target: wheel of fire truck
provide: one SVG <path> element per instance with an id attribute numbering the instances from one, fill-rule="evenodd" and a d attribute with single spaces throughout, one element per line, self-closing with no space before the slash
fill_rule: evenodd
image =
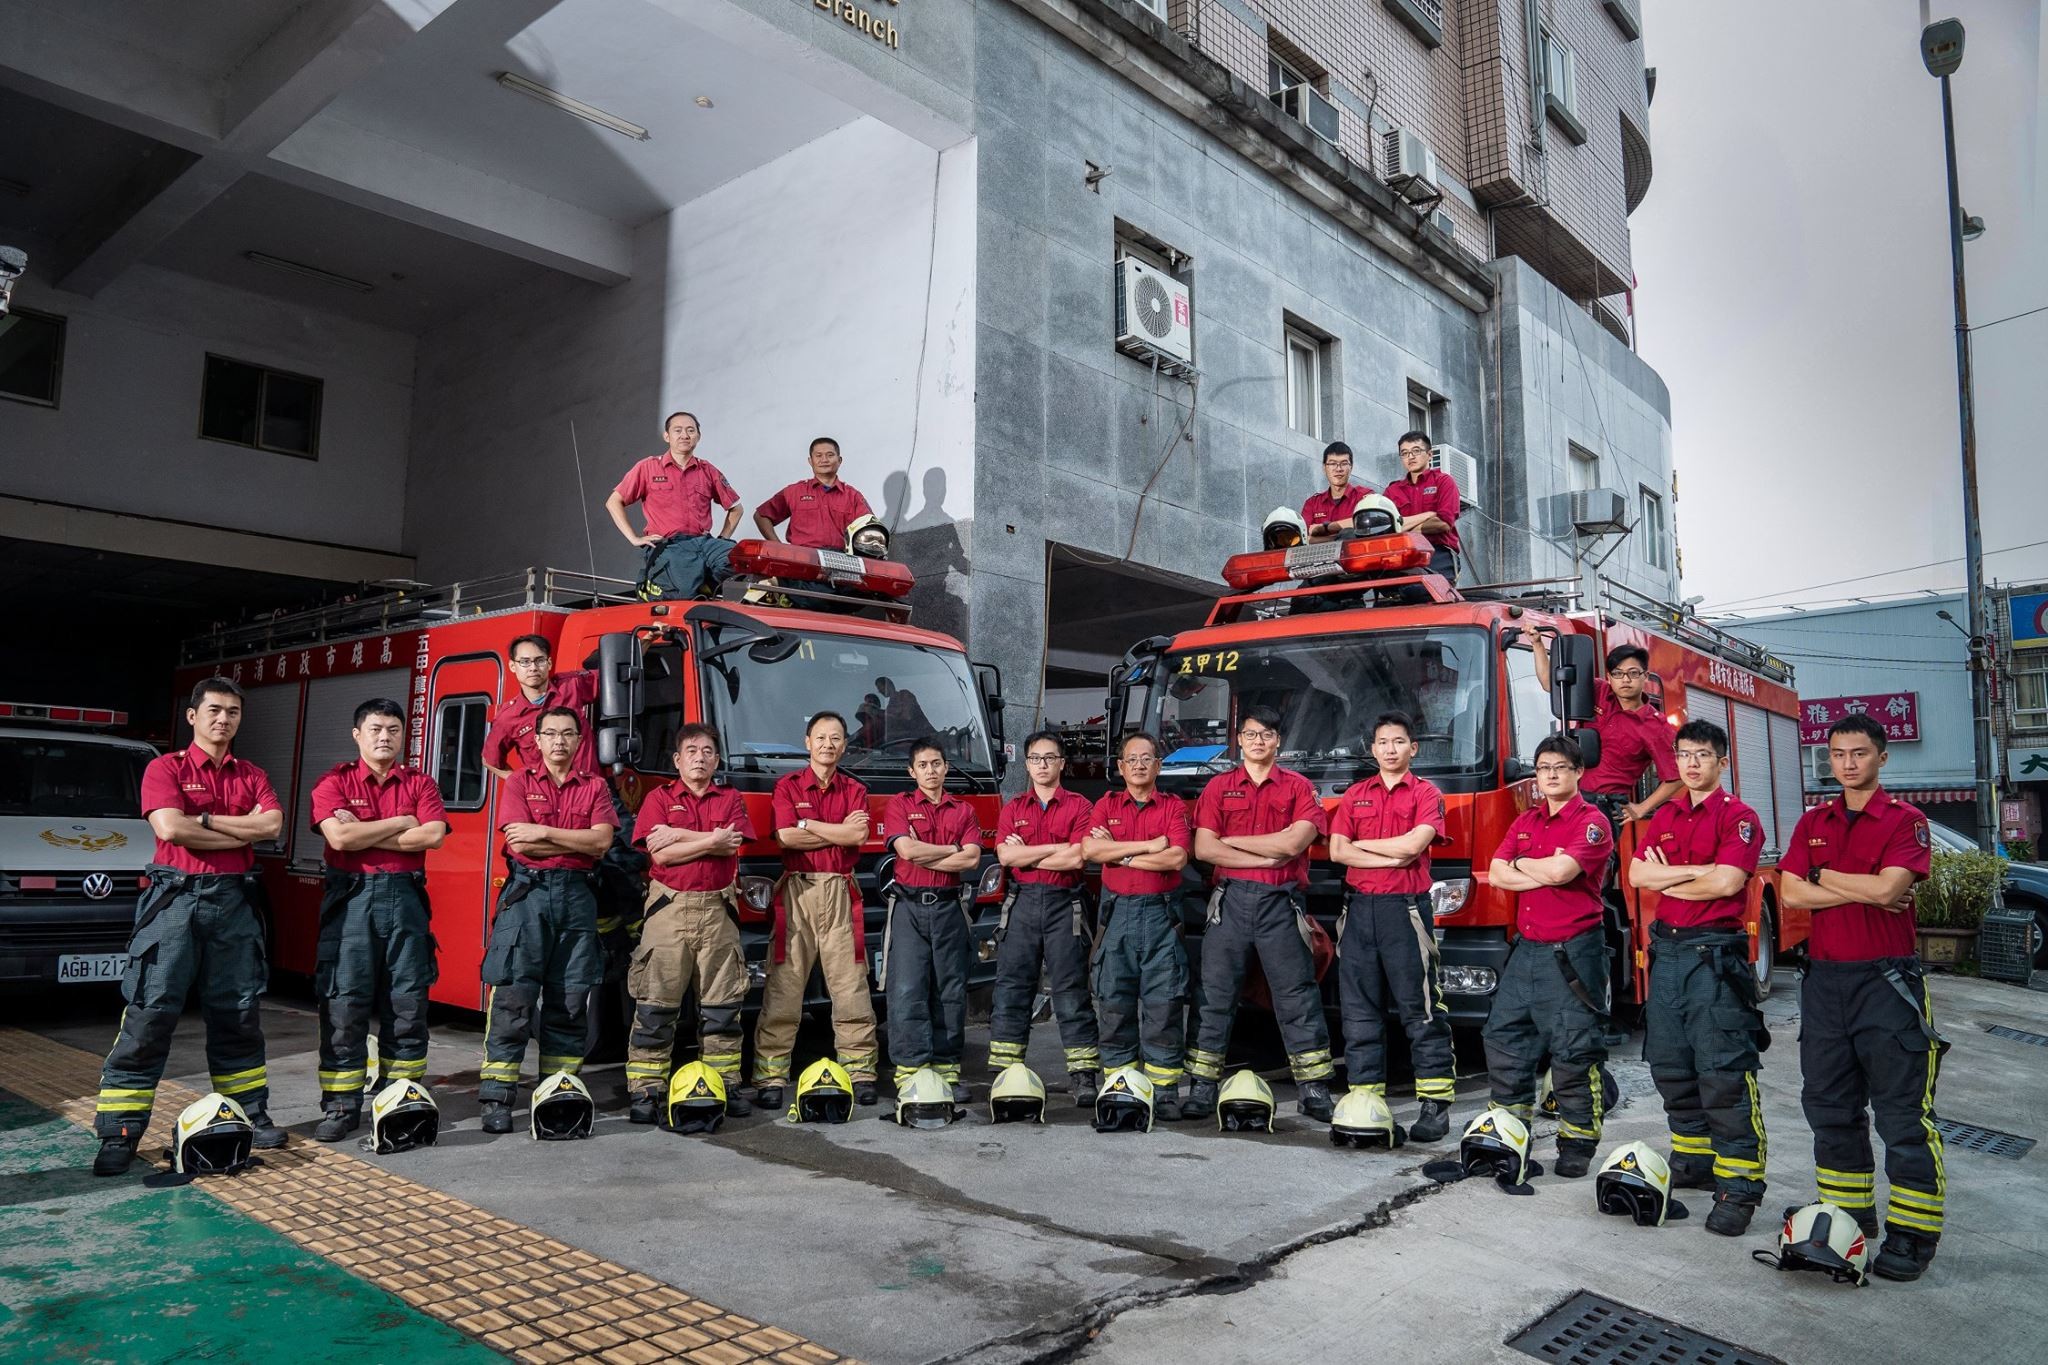
<path id="1" fill-rule="evenodd" d="M 1756 936 L 1756 949 L 1753 969 L 1756 995 L 1759 1000 L 1769 997 L 1773 988 L 1773 974 L 1777 959 L 1777 918 L 1774 904 L 1766 894 L 1759 915 Z"/>

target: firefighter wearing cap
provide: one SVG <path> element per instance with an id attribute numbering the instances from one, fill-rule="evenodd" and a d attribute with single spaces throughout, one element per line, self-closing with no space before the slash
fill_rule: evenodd
<path id="1" fill-rule="evenodd" d="M 480 1068 L 483 1131 L 509 1133 L 512 1104 L 527 1043 L 538 1031 L 541 1074 L 578 1073 L 584 1056 L 589 995 L 604 979 L 594 869 L 613 838 L 611 791 L 597 774 L 575 770 L 574 755 L 581 740 L 582 720 L 575 708 L 555 707 L 541 713 L 536 734 L 543 762 L 539 769 L 520 769 L 505 785 L 499 808 L 508 872 L 497 904 L 482 964 L 482 982 L 491 989 L 487 1015 L 486 1058 Z"/>
<path id="2" fill-rule="evenodd" d="M 702 431 L 694 414 L 678 411 L 667 418 L 662 429 L 668 447 L 662 454 L 638 460 L 608 497 L 603 506 L 622 536 L 631 544 L 646 551 L 645 591 L 653 596 L 692 597 L 729 577 L 733 535 L 743 511 L 737 495 L 718 468 L 694 455 Z M 644 505 L 645 532 L 634 532 L 626 516 L 626 506 Z M 711 508 L 715 502 L 726 510 L 722 526 L 715 536 L 711 533 Z"/>
<path id="3" fill-rule="evenodd" d="M 1605 676 L 1596 686 L 1596 717 L 1587 727 L 1600 735 L 1599 762 L 1584 775 L 1580 792 L 1600 808 L 1615 828 L 1623 822 L 1643 820 L 1681 790 L 1673 749 L 1672 723 L 1647 697 L 1650 657 L 1643 647 L 1626 643 L 1609 649 L 1604 662 Z M 1548 690 L 1551 680 L 1547 640 L 1540 632 L 1529 634 L 1538 680 Z M 1654 770 L 1658 785 L 1640 802 L 1633 798 L 1644 773 Z"/>
<path id="4" fill-rule="evenodd" d="M 1432 548 L 1427 570 L 1455 585 L 1461 546 L 1455 524 L 1461 509 L 1461 493 L 1453 477 L 1446 471 L 1431 468 L 1432 448 L 1428 434 L 1418 430 L 1405 432 L 1397 441 L 1397 457 L 1404 474 L 1383 490 L 1401 514 L 1400 532 L 1421 532 Z"/>
<path id="5" fill-rule="evenodd" d="M 1347 900 L 1338 931 L 1338 973 L 1349 1085 L 1384 1096 L 1386 1088 L 1385 1019 L 1391 1008 L 1406 1030 L 1420 1112 L 1410 1134 L 1419 1142 L 1435 1142 L 1447 1135 L 1455 1075 L 1451 1029 L 1438 986 L 1438 954 L 1433 932 L 1431 844 L 1445 833 L 1445 806 L 1439 788 L 1409 770 L 1416 752 L 1412 721 L 1404 713 L 1390 712 L 1375 719 L 1369 740 L 1379 771 L 1347 789 L 1333 811 L 1330 846 L 1332 861 L 1346 868 Z"/>
<path id="6" fill-rule="evenodd" d="M 417 1081 L 427 1073 L 428 993 L 437 977 L 430 908 L 425 891 L 425 853 L 441 844 L 449 828 L 439 788 L 424 772 L 401 763 L 406 719 L 403 706 L 395 700 L 376 697 L 356 707 L 352 732 L 360 757 L 331 769 L 316 782 L 311 793 L 311 827 L 325 838 L 325 875 L 314 986 L 321 1005 L 319 1077 L 324 1117 L 313 1133 L 317 1140 L 333 1143 L 359 1127 L 367 1075 L 369 1026 L 377 1020 L 382 1081 Z"/>
<path id="7" fill-rule="evenodd" d="M 1242 761 L 1237 769 L 1209 780 L 1195 808 L 1195 857 L 1213 866 L 1216 880 L 1203 942 L 1198 1036 L 1187 1063 L 1195 1080 L 1183 1112 L 1192 1119 L 1213 1113 L 1248 960 L 1255 955 L 1265 975 L 1303 1115 L 1327 1122 L 1335 1110 L 1327 1082 L 1334 1071 L 1304 906 L 1310 845 L 1328 831 L 1327 815 L 1309 781 L 1276 763 L 1281 736 L 1279 714 L 1264 706 L 1246 708 L 1237 735 Z"/>
<path id="8" fill-rule="evenodd" d="M 1584 763 L 1576 740 L 1555 734 L 1538 744 L 1533 758 L 1540 801 L 1511 823 L 1490 866 L 1490 884 L 1517 894 L 1517 941 L 1505 963 L 1483 1033 L 1494 1103 L 1526 1123 L 1532 1118 L 1544 1056 L 1550 1057 L 1559 1117 L 1556 1173 L 1570 1178 L 1587 1174 L 1600 1137 L 1605 1097 L 1600 1069 L 1607 1059 L 1604 1038 L 1609 986 L 1602 894 L 1613 852 L 1612 830 L 1606 818 L 1578 793 Z"/>
<path id="9" fill-rule="evenodd" d="M 1745 927 L 1747 891 L 1764 840 L 1757 813 L 1721 786 L 1730 746 L 1726 731 L 1712 722 L 1696 719 L 1676 732 L 1676 754 L 1686 793 L 1657 810 L 1643 831 L 1627 873 L 1633 887 L 1661 893 L 1651 931 L 1651 963 L 1644 1052 L 1666 1110 L 1671 1136 L 1672 1185 L 1717 1191 L 1707 1230 L 1730 1237 L 1742 1234 L 1765 1191 L 1766 1136 L 1758 1080 L 1760 1045 L 1769 1042 L 1756 1002 Z"/>
<path id="10" fill-rule="evenodd" d="M 1155 788 L 1162 753 L 1155 736 L 1136 731 L 1122 738 L 1117 762 L 1125 785 L 1095 802 L 1081 853 L 1101 868 L 1103 926 L 1096 952 L 1094 985 L 1104 1067 L 1115 1071 L 1141 1062 L 1153 1092 L 1152 1113 L 1160 1121 L 1178 1121 L 1182 1115 L 1178 1090 L 1185 1066 L 1185 1028 L 1190 976 L 1178 909 L 1183 869 L 1192 851 L 1192 831 L 1185 801 Z"/>
<path id="11" fill-rule="evenodd" d="M 1013 881 L 1001 912 L 990 1026 L 989 1066 L 993 1072 L 1025 1059 L 1033 1005 L 1042 975 L 1048 983 L 1075 1105 L 1093 1105 L 1103 1066 L 1088 986 L 1088 966 L 1092 942 L 1082 888 L 1082 841 L 1091 825 L 1092 802 L 1061 785 L 1066 753 L 1058 736 L 1047 730 L 1028 735 L 1023 748 L 1031 789 L 1005 803 L 998 817 L 996 853 Z"/>
<path id="12" fill-rule="evenodd" d="M 1331 540 L 1351 529 L 1353 513 L 1361 499 L 1375 491 L 1370 484 L 1351 482 L 1354 460 L 1352 449 L 1345 443 L 1338 440 L 1327 445 L 1322 457 L 1322 468 L 1328 488 L 1312 495 L 1301 505 L 1300 514 L 1309 541 Z"/>
<path id="13" fill-rule="evenodd" d="M 157 838 L 147 888 L 138 903 L 123 991 L 127 1006 L 102 1073 L 94 1128 L 101 1142 L 93 1173 L 112 1176 L 127 1171 L 148 1122 L 175 1028 L 190 995 L 197 995 L 206 1025 L 208 1065 L 213 1091 L 234 1100 L 246 1111 L 257 1148 L 280 1147 L 286 1136 L 267 1116 L 268 1087 L 259 1000 L 268 978 L 252 846 L 279 837 L 284 812 L 264 771 L 229 751 L 242 718 L 242 694 L 231 680 L 214 676 L 195 685 L 185 717 L 194 735 L 188 748 L 154 758 L 140 783 L 140 808 Z"/>
<path id="14" fill-rule="evenodd" d="M 959 1074 L 964 1050 L 967 980 L 972 952 L 971 905 L 962 877 L 978 868 L 982 849 L 978 819 L 968 802 L 943 789 L 949 763 L 936 739 L 913 740 L 909 747 L 909 772 L 918 790 L 892 796 L 883 808 L 882 843 L 895 855 L 883 952 L 890 1052 L 899 1089 L 920 1069 L 930 1067 L 952 1088 L 955 1103 L 965 1104 L 968 1092 Z"/>
<path id="15" fill-rule="evenodd" d="M 763 539 L 777 542 L 776 525 L 787 521 L 786 539 L 790 545 L 826 550 L 847 551 L 850 527 L 873 512 L 862 492 L 838 478 L 842 457 L 836 439 L 820 436 L 810 443 L 808 461 L 814 476 L 788 485 L 758 506 L 753 520 Z"/>
<path id="16" fill-rule="evenodd" d="M 1943 1226 L 1946 1186 L 1943 1142 L 1934 1124 L 1935 1078 L 1943 1044 L 1932 1022 L 1931 1003 L 1919 960 L 1913 887 L 1930 873 L 1930 835 L 1921 811 L 1886 794 L 1878 781 L 1888 756 L 1884 727 L 1865 715 L 1838 720 L 1827 735 L 1831 768 L 1844 793 L 1803 814 L 1778 865 L 1785 906 L 1812 911 L 1807 970 L 1801 986 L 1802 1107 L 1813 1134 L 1819 1197 L 1848 1211 L 1873 1239 L 1877 1232 L 1875 1174 L 1866 1103 L 1884 1143 L 1888 1193 L 1884 1243 L 1870 1268 L 1885 1279 L 1912 1280 L 1931 1263 Z"/>
<path id="17" fill-rule="evenodd" d="M 810 762 L 778 780 L 771 796 L 775 835 L 783 851 L 784 872 L 775 891 L 775 924 L 755 1042 L 756 1101 L 761 1108 L 781 1108 L 812 966 L 819 968 L 831 999 L 837 1058 L 851 1078 L 856 1104 L 874 1105 L 877 1056 L 875 1017 L 869 991 L 863 902 L 853 876 L 861 848 L 869 838 L 868 789 L 856 778 L 838 770 L 848 742 L 845 719 L 834 711 L 819 711 L 810 718 L 804 736 Z"/>
<path id="18" fill-rule="evenodd" d="M 679 778 L 646 794 L 639 809 L 632 841 L 651 856 L 651 879 L 643 911 L 643 933 L 632 955 L 627 984 L 636 1008 L 626 1067 L 632 1123 L 656 1123 L 668 1081 L 679 1012 L 693 988 L 699 1002 L 701 1061 L 722 1078 L 726 1113 L 739 1118 L 752 1111 L 739 1092 L 742 1057 L 741 1010 L 749 983 L 737 923 L 736 879 L 739 849 L 755 835 L 741 794 L 715 781 L 721 753 L 714 729 L 693 723 L 678 730 L 674 759 Z"/>

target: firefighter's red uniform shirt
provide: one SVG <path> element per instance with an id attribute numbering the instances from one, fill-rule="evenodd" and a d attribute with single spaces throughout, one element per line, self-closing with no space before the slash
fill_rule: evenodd
<path id="1" fill-rule="evenodd" d="M 828 486 L 814 478 L 791 483 L 759 506 L 756 514 L 767 516 L 772 523 L 789 522 L 784 537 L 790 545 L 846 551 L 846 530 L 852 522 L 873 511 L 862 493 L 843 481 Z"/>
<path id="2" fill-rule="evenodd" d="M 598 698 L 599 680 L 594 669 L 553 674 L 540 701 L 528 701 L 522 692 L 500 705 L 485 738 L 482 749 L 482 762 L 494 767 L 507 767 L 506 748 L 516 748 L 525 768 L 538 769 L 544 766 L 536 733 L 541 712 L 560 705 L 576 709 L 581 717 L 581 738 L 571 765 L 575 772 L 597 772 L 594 730 L 588 708 Z"/>
<path id="3" fill-rule="evenodd" d="M 1319 837 L 1328 834 L 1329 821 L 1311 783 L 1298 773 L 1275 764 L 1265 783 L 1255 782 L 1243 765 L 1209 780 L 1197 802 L 1193 822 L 1197 829 L 1206 829 L 1223 838 L 1281 833 L 1302 819 L 1312 823 Z M 1217 880 L 1242 880 L 1278 886 L 1306 886 L 1309 860 L 1307 850 L 1279 868 L 1214 868 Z"/>
<path id="4" fill-rule="evenodd" d="M 217 764 L 196 745 L 159 756 L 146 766 L 140 785 L 141 814 L 145 817 L 157 809 L 172 809 L 196 819 L 203 814 L 237 816 L 283 809 L 267 775 L 254 764 L 230 754 Z M 186 849 L 159 838 L 155 841 L 155 863 L 193 874 L 240 874 L 254 868 L 254 852 L 251 846 L 219 850 Z"/>
<path id="5" fill-rule="evenodd" d="M 999 844 L 1015 833 L 1028 845 L 1080 844 L 1094 824 L 1092 803 L 1082 795 L 1060 787 L 1050 802 L 1042 805 L 1031 789 L 1005 803 L 999 815 L 995 836 Z M 1008 870 L 1009 877 L 1019 884 L 1073 888 L 1082 885 L 1083 877 L 1079 870 L 1063 872 L 1028 868 Z"/>
<path id="6" fill-rule="evenodd" d="M 819 785 L 814 770 L 808 765 L 779 779 L 772 792 L 773 822 L 777 830 L 794 828 L 800 819 L 834 824 L 843 823 L 856 811 L 867 811 L 870 792 L 858 779 L 836 770 L 828 787 Z M 784 870 L 795 873 L 852 873 L 856 868 L 860 849 L 830 845 L 814 850 L 782 849 Z"/>
<path id="7" fill-rule="evenodd" d="M 1537 888 L 1517 893 L 1518 934 L 1545 943 L 1562 942 L 1598 925 L 1602 918 L 1602 892 L 1613 853 L 1613 836 L 1608 820 L 1590 803 L 1577 794 L 1553 815 L 1545 799 L 1512 821 L 1495 856 L 1510 862 L 1517 858 L 1545 859 L 1560 852 L 1569 853 L 1580 867 L 1580 874 L 1561 886 Z"/>
<path id="8" fill-rule="evenodd" d="M 1403 477 L 1388 485 L 1384 493 L 1396 506 L 1404 518 L 1432 512 L 1452 529 L 1424 534 L 1438 548 L 1459 551 L 1461 545 L 1455 526 L 1461 506 L 1461 495 L 1454 478 L 1440 470 L 1426 470 L 1419 478 Z"/>
<path id="9" fill-rule="evenodd" d="M 1671 866 L 1735 866 L 1747 874 L 1755 872 L 1764 840 L 1761 822 L 1753 809 L 1718 786 L 1696 805 L 1690 792 L 1685 792 L 1656 809 L 1639 838 L 1637 860 L 1645 860 L 1650 850 L 1658 850 Z M 1717 927 L 1735 929 L 1742 925 L 1747 899 L 1746 887 L 1736 895 L 1711 901 L 1690 901 L 1666 895 L 1659 898 L 1655 919 L 1678 928 Z"/>
<path id="10" fill-rule="evenodd" d="M 1312 495 L 1302 504 L 1301 515 L 1311 529 L 1319 524 L 1334 522 L 1342 524 L 1349 524 L 1359 502 L 1374 491 L 1370 485 L 1355 482 L 1348 484 L 1342 498 L 1333 497 L 1327 488 Z"/>
<path id="11" fill-rule="evenodd" d="M 555 829 L 573 831 L 613 826 L 616 819 L 610 788 L 597 774 L 572 771 L 567 781 L 558 785 L 544 768 L 517 770 L 506 783 L 499 806 L 500 830 L 512 823 L 532 823 Z M 511 857 L 524 866 L 538 870 L 566 868 L 588 870 L 599 860 L 593 856 L 570 854 L 532 859 L 513 851 Z"/>
<path id="12" fill-rule="evenodd" d="M 1442 793 L 1432 782 L 1406 771 L 1390 789 L 1378 774 L 1352 785 L 1339 800 L 1331 816 L 1330 833 L 1354 840 L 1379 840 L 1402 837 L 1424 823 L 1432 827 L 1437 838 L 1444 834 L 1446 818 Z M 1346 884 L 1364 894 L 1415 895 L 1429 892 L 1433 880 L 1429 853 L 1427 848 L 1413 863 L 1399 868 L 1346 868 Z"/>
<path id="13" fill-rule="evenodd" d="M 1889 867 L 1906 867 L 1918 880 L 1928 877 L 1931 867 L 1930 837 L 1926 817 L 1913 805 L 1889 796 L 1880 787 L 1853 820 L 1843 797 L 1806 811 L 1797 824 L 1789 845 L 1777 864 L 1784 876 L 1804 878 L 1814 868 L 1871 876 Z M 1913 907 L 1898 912 L 1854 903 L 1813 911 L 1807 950 L 1812 960 L 1853 961 L 1914 956 L 1917 951 L 1917 919 Z"/>
<path id="14" fill-rule="evenodd" d="M 1583 776 L 1581 787 L 1588 793 L 1631 797 L 1646 766 L 1654 766 L 1659 784 L 1678 779 L 1672 726 L 1662 712 L 1646 701 L 1633 712 L 1622 709 L 1605 679 L 1600 679 L 1597 688 L 1596 718 L 1590 724 L 1601 736 L 1601 761 Z"/>
<path id="15" fill-rule="evenodd" d="M 634 846 L 645 849 L 647 837 L 658 825 L 705 834 L 729 826 L 736 827 L 745 841 L 755 837 L 743 797 L 733 789 L 714 782 L 699 796 L 681 779 L 648 792 L 638 810 L 633 835 Z M 732 884 L 737 874 L 738 856 L 707 856 L 665 866 L 653 861 L 650 853 L 650 874 L 655 881 L 675 891 L 719 891 Z"/>
<path id="16" fill-rule="evenodd" d="M 1113 841 L 1141 842 L 1164 836 L 1174 845 L 1192 854 L 1192 831 L 1185 802 L 1177 796 L 1156 792 L 1149 801 L 1139 803 L 1125 789 L 1107 793 L 1094 804 L 1088 828 L 1104 827 Z M 1108 863 L 1101 866 L 1101 882 L 1105 891 L 1120 896 L 1161 895 L 1173 893 L 1183 881 L 1181 872 L 1160 872 Z"/>
<path id="17" fill-rule="evenodd" d="M 717 467 L 693 455 L 680 467 L 668 452 L 638 461 L 615 488 L 623 504 L 643 503 L 647 534 L 662 537 L 674 535 L 702 536 L 711 533 L 711 503 L 730 509 L 738 503 L 738 496 Z"/>
<path id="18" fill-rule="evenodd" d="M 894 795 L 884 805 L 880 835 L 885 846 L 892 846 L 897 839 L 907 836 L 929 845 L 979 845 L 982 841 L 978 818 L 969 802 L 946 792 L 938 803 L 930 802 L 921 791 Z M 894 863 L 893 878 L 899 885 L 916 889 L 958 888 L 963 874 L 933 871 L 900 857 Z"/>
<path id="19" fill-rule="evenodd" d="M 443 800 L 434 781 L 418 769 L 397 764 L 380 780 L 369 765 L 360 759 L 337 765 L 318 780 L 311 793 L 311 828 L 319 833 L 322 822 L 344 811 L 360 822 L 369 823 L 409 814 L 422 825 L 447 821 Z M 326 845 L 324 857 L 328 866 L 349 873 L 408 873 L 424 871 L 425 853 L 372 848 L 348 852 Z"/>

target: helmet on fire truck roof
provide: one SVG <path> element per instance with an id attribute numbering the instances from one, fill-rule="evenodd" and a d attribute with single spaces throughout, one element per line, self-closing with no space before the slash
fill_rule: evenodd
<path id="1" fill-rule="evenodd" d="M 1297 510 L 1283 506 L 1275 509 L 1265 518 L 1262 534 L 1264 547 L 1268 550 L 1291 548 L 1306 543 L 1308 538 L 1308 525 Z"/>
<path id="2" fill-rule="evenodd" d="M 1364 496 L 1355 506 L 1352 519 L 1353 529 L 1368 536 L 1382 536 L 1395 534 L 1399 530 L 1402 517 L 1397 505 L 1383 494 L 1374 493 Z"/>
<path id="3" fill-rule="evenodd" d="M 871 559 L 888 559 L 892 534 L 879 517 L 870 512 L 855 519 L 847 525 L 846 548 L 848 553 Z"/>

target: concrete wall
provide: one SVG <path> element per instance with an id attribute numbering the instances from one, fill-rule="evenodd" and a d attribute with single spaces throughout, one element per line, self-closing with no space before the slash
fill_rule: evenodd
<path id="1" fill-rule="evenodd" d="M 67 318 L 60 404 L 56 409 L 0 400 L 0 493 L 388 551 L 401 551 L 415 348 L 413 337 L 147 266 L 136 266 L 92 299 L 41 286 L 17 291 L 18 302 Z M 209 352 L 323 380 L 318 459 L 310 460 L 201 439 L 199 431 L 204 361 Z"/>

